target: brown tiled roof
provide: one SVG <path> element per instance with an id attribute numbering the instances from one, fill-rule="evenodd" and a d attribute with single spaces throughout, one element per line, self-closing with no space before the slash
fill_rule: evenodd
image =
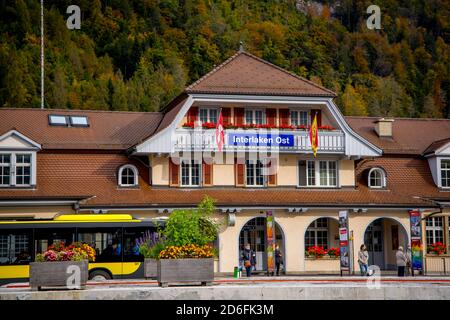
<path id="1" fill-rule="evenodd" d="M 43 149 L 107 149 L 111 150 L 118 149 L 122 150 L 134 145 L 138 141 L 153 134 L 162 118 L 162 113 L 142 112 L 125 112 L 48 109 L 28 109 L 0 108 L 0 136 L 11 130 L 15 129 L 29 138 L 42 145 Z M 50 126 L 48 122 L 48 116 L 51 114 L 66 115 L 84 115 L 88 117 L 89 127 L 72 127 Z"/>
<path id="2" fill-rule="evenodd" d="M 393 127 L 393 138 L 380 138 L 374 130 L 375 126 L 374 121 L 380 118 L 372 117 L 356 117 L 346 116 L 346 120 L 353 130 L 373 144 L 382 149 L 384 154 L 413 154 L 420 155 L 434 142 L 443 139 L 450 138 L 450 119 L 422 119 L 400 118 L 394 118 Z"/>
<path id="3" fill-rule="evenodd" d="M 238 52 L 223 63 L 185 89 L 187 93 L 205 93 L 228 94 L 284 95 L 307 96 L 321 96 L 336 97 L 335 93 L 306 79 L 300 77 L 253 55 L 246 52 Z"/>
<path id="4" fill-rule="evenodd" d="M 148 169 L 141 162 L 127 158 L 124 154 L 50 153 L 40 152 L 38 155 L 37 190 L 10 190 L 0 189 L 0 199 L 5 198 L 14 199 L 50 197 L 56 195 L 60 197 L 89 197 L 81 205 L 86 207 L 99 206 L 134 207 L 183 206 L 194 206 L 207 194 L 216 199 L 219 206 L 362 206 L 431 206 L 430 201 L 425 201 L 420 197 L 450 199 L 450 192 L 441 191 L 434 185 L 426 160 L 401 157 L 386 157 L 363 163 L 357 171 L 358 188 L 323 190 L 289 188 L 265 189 L 252 189 L 229 187 L 194 189 L 151 187 L 148 183 Z M 136 189 L 122 189 L 117 186 L 117 173 L 120 166 L 127 163 L 134 163 L 140 171 L 140 186 Z M 386 190 L 372 190 L 367 188 L 367 184 L 364 180 L 366 170 L 373 166 L 382 166 L 388 175 L 388 186 Z"/>

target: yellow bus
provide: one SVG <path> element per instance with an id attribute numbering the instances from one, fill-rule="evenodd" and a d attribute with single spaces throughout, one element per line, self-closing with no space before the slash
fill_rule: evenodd
<path id="1" fill-rule="evenodd" d="M 89 279 L 96 280 L 138 278 L 144 278 L 143 262 L 144 258 L 139 252 L 137 244 L 157 231 L 157 226 L 163 222 L 152 220 L 138 220 L 127 214 L 74 214 L 72 215 L 60 215 L 51 220 L 0 220 L 0 284 L 29 281 L 29 263 L 35 260 L 36 254 L 46 251 L 47 247 L 58 241 L 62 241 L 67 244 L 77 241 L 89 244 L 96 250 L 96 261 L 89 264 Z"/>

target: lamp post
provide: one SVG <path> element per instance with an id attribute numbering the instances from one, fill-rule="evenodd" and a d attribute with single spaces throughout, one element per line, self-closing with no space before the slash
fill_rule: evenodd
<path id="1" fill-rule="evenodd" d="M 41 0 L 41 60 L 41 109 L 44 109 L 44 59 L 44 0 Z"/>

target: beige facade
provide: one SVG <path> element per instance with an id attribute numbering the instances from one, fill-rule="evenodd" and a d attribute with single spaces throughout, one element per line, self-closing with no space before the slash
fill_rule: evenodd
<path id="1" fill-rule="evenodd" d="M 168 186 L 169 184 L 169 158 L 162 156 L 150 156 L 151 166 L 152 181 L 154 185 L 159 185 Z"/>
<path id="2" fill-rule="evenodd" d="M 295 187 L 299 185 L 298 177 L 299 175 L 298 161 L 301 159 L 313 159 L 312 157 L 308 157 L 292 154 L 279 154 L 276 184 L 279 186 L 286 186 Z M 223 161 L 215 161 L 213 164 L 213 186 L 235 186 L 235 167 L 233 163 L 227 163 L 228 161 L 224 159 Z M 159 186 L 169 186 L 169 158 L 162 156 L 150 156 L 152 167 L 151 171 L 152 175 L 152 184 Z M 340 159 L 338 167 L 338 180 L 341 187 L 355 186 L 355 177 L 354 160 Z M 234 158 L 229 158 L 230 162 L 234 161 Z M 328 159 L 336 159 L 333 156 Z"/>

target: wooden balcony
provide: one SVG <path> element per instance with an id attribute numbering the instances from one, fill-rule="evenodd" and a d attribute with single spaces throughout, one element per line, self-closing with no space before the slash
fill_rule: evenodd
<path id="1" fill-rule="evenodd" d="M 253 130 L 231 129 L 225 130 L 225 142 L 223 147 L 223 151 L 250 151 L 263 150 L 298 153 L 308 153 L 312 151 L 309 135 L 308 131 L 302 130 L 251 129 Z M 180 128 L 175 131 L 175 151 L 217 151 L 217 147 L 215 139 L 215 129 L 192 129 Z M 344 133 L 338 129 L 331 131 L 319 131 L 319 141 L 318 152 L 323 153 L 345 153 L 345 140 Z"/>

